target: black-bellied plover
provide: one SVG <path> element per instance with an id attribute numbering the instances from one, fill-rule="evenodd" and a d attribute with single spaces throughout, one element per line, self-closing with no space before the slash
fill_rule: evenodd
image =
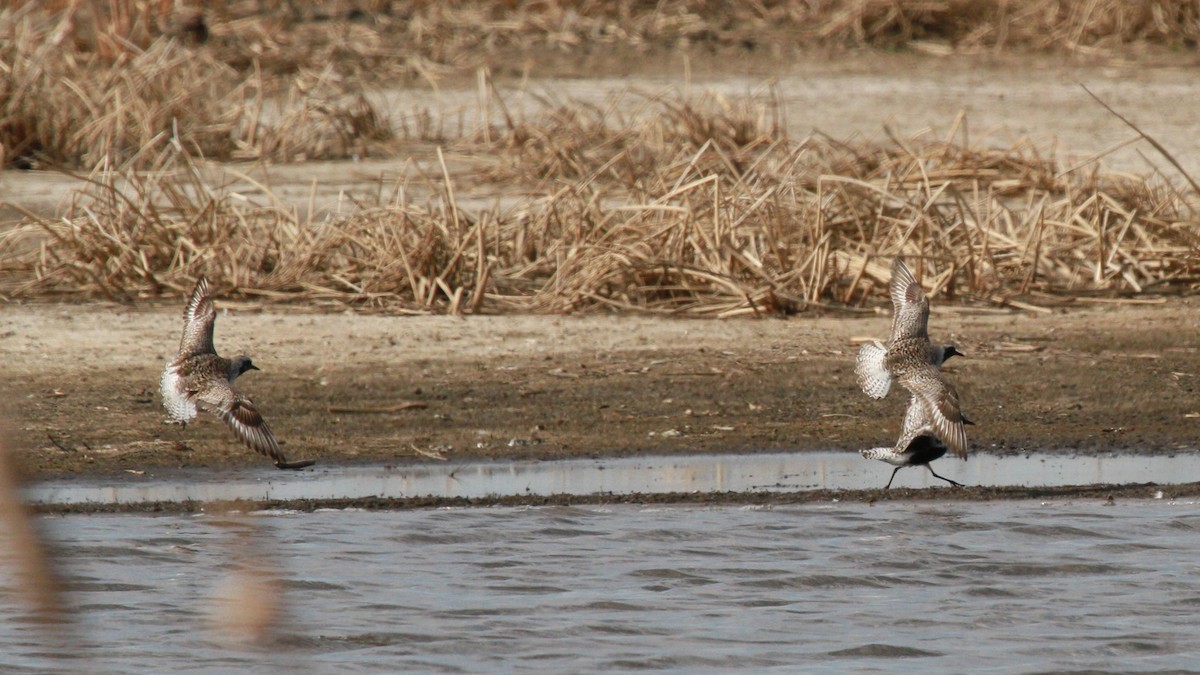
<path id="1" fill-rule="evenodd" d="M 877 340 L 863 345 L 857 358 L 855 370 L 860 386 L 871 398 L 883 398 L 888 392 L 893 381 L 898 381 L 925 407 L 928 423 L 938 437 L 955 455 L 966 456 L 967 442 L 957 391 L 942 375 L 940 367 L 949 357 L 962 354 L 952 345 L 936 346 L 929 341 L 927 330 L 929 308 L 928 297 L 903 261 L 897 258 L 893 261 L 890 291 L 894 307 L 891 334 L 886 347 Z"/>
<path id="2" fill-rule="evenodd" d="M 248 356 L 240 355 L 231 360 L 218 356 L 215 351 L 213 337 L 216 314 L 207 280 L 202 276 L 195 285 L 183 315 L 183 331 L 178 355 L 165 366 L 160 383 L 163 405 L 170 417 L 184 427 L 197 416 L 198 408 L 218 415 L 242 442 L 250 448 L 272 459 L 277 467 L 289 469 L 302 468 L 314 464 L 311 460 L 292 462 L 287 461 L 274 435 L 251 400 L 233 386 L 234 380 L 249 370 L 258 370 Z"/>
<path id="3" fill-rule="evenodd" d="M 964 356 L 953 344 L 933 345 L 928 338 L 928 326 L 929 306 L 928 298 L 905 263 L 897 257 L 893 263 L 889 290 L 893 305 L 893 315 L 890 336 L 886 347 L 877 339 L 861 346 L 856 362 L 855 370 L 859 384 L 871 398 L 880 399 L 886 396 L 896 375 L 888 366 L 889 354 L 893 347 L 900 342 L 902 350 L 939 367 L 952 356 Z"/>
<path id="4" fill-rule="evenodd" d="M 864 458 L 884 461 L 896 467 L 884 489 L 889 489 L 899 469 L 908 466 L 926 466 L 933 476 L 947 482 L 956 487 L 963 487 L 962 484 L 938 474 L 932 469 L 931 462 L 944 456 L 949 448 L 937 434 L 932 425 L 926 406 L 914 396 L 910 400 L 899 439 L 894 447 L 879 447 L 860 451 Z M 955 453 L 964 460 L 966 456 L 965 452 Z M 973 423 L 963 418 L 966 424 Z"/>

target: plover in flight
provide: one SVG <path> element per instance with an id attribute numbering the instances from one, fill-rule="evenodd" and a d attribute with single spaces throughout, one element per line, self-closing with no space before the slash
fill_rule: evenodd
<path id="1" fill-rule="evenodd" d="M 877 339 L 861 346 L 855 369 L 860 386 L 872 398 L 881 399 L 886 396 L 896 375 L 889 367 L 889 361 L 893 356 L 892 349 L 898 346 L 897 354 L 901 351 L 939 367 L 951 357 L 964 355 L 952 344 L 933 346 L 928 337 L 929 302 L 927 297 L 907 266 L 901 259 L 897 258 L 893 261 L 890 294 L 893 305 L 892 326 L 887 348 Z"/>
<path id="2" fill-rule="evenodd" d="M 932 469 L 931 462 L 944 456 L 948 449 L 947 444 L 940 439 L 932 426 L 929 414 L 926 407 L 917 397 L 912 396 L 905 417 L 901 434 L 894 447 L 879 447 L 860 451 L 864 458 L 884 461 L 896 467 L 884 489 L 889 489 L 897 472 L 903 467 L 924 465 L 933 476 L 947 482 L 956 487 L 963 487 L 962 484 L 938 474 Z M 966 452 L 955 452 L 961 458 L 966 459 Z M 964 418 L 966 425 L 972 423 Z"/>
<path id="3" fill-rule="evenodd" d="M 855 369 L 859 384 L 870 397 L 878 399 L 885 397 L 895 379 L 925 407 L 929 425 L 940 439 L 957 455 L 966 456 L 967 442 L 957 391 L 941 374 L 940 365 L 953 356 L 962 354 L 952 345 L 934 345 L 929 341 L 927 329 L 929 310 L 928 298 L 904 262 L 898 258 L 893 261 L 890 293 L 894 308 L 891 333 L 886 347 L 877 340 L 860 347 Z"/>
<path id="4" fill-rule="evenodd" d="M 178 355 L 166 365 L 161 378 L 160 387 L 164 406 L 170 417 L 184 427 L 197 416 L 198 408 L 211 412 L 220 417 L 246 446 L 272 459 L 277 467 L 288 469 L 302 468 L 314 464 L 312 460 L 288 462 L 281 450 L 278 442 L 253 402 L 233 386 L 234 380 L 249 370 L 258 370 L 248 356 L 240 355 L 231 360 L 218 356 L 215 351 L 213 337 L 216 314 L 207 280 L 201 277 L 195 285 L 183 315 L 183 331 Z"/>

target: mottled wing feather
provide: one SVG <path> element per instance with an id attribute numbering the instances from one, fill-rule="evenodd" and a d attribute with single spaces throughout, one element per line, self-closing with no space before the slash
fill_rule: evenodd
<path id="1" fill-rule="evenodd" d="M 223 413 L 222 418 L 238 437 L 249 447 L 257 452 L 270 458 L 277 463 L 286 461 L 278 443 L 270 429 L 250 399 L 243 398 L 234 403 L 233 407 Z"/>
<path id="2" fill-rule="evenodd" d="M 897 449 L 904 449 L 911 443 L 912 439 L 924 432 L 930 425 L 930 418 L 925 406 L 918 397 L 912 395 L 904 418 L 901 437 L 897 444 Z"/>
<path id="3" fill-rule="evenodd" d="M 194 288 L 183 315 L 183 331 L 179 355 L 184 358 L 201 354 L 215 353 L 213 341 L 214 327 L 216 314 L 207 280 L 201 276 Z"/>
<path id="4" fill-rule="evenodd" d="M 928 298 L 908 267 L 899 257 L 893 261 L 890 293 L 893 304 L 893 317 L 891 335 L 891 341 L 917 337 L 927 337 L 927 330 L 929 310 Z"/>
<path id="5" fill-rule="evenodd" d="M 967 439 L 958 396 L 954 387 L 943 377 L 938 369 L 931 365 L 915 370 L 900 380 L 901 384 L 912 393 L 914 398 L 920 401 L 929 426 L 937 437 L 947 446 L 948 450 L 957 456 L 965 459 L 967 454 Z"/>
<path id="6" fill-rule="evenodd" d="M 893 377 L 886 367 L 886 350 L 880 342 L 872 341 L 861 346 L 856 360 L 855 371 L 858 384 L 869 397 L 875 399 L 883 399 L 889 392 Z"/>
<path id="7" fill-rule="evenodd" d="M 269 457 L 277 463 L 286 461 L 277 440 L 252 401 L 225 382 L 215 381 L 207 384 L 203 391 L 195 393 L 196 401 L 205 409 L 219 416 L 233 432 L 245 445 L 259 453 Z"/>
<path id="8" fill-rule="evenodd" d="M 908 300 L 909 286 L 917 281 L 903 260 L 897 257 L 893 262 L 891 269 L 891 277 L 889 290 L 895 314 L 899 314 Z"/>

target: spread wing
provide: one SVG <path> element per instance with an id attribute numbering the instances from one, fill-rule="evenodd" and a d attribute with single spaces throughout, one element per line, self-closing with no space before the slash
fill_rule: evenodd
<path id="1" fill-rule="evenodd" d="M 890 294 L 893 304 L 893 318 L 891 336 L 893 342 L 900 339 L 919 337 L 927 337 L 927 329 L 929 310 L 928 298 L 908 267 L 900 258 L 895 258 L 892 267 L 892 276 L 890 284 Z"/>
<path id="2" fill-rule="evenodd" d="M 233 431 L 247 446 L 277 462 L 285 462 L 286 460 L 275 437 L 253 403 L 249 399 L 241 398 L 235 405 L 223 414 L 222 418 Z"/>
<path id="3" fill-rule="evenodd" d="M 204 408 L 218 415 L 241 441 L 248 447 L 274 460 L 277 464 L 286 461 L 278 442 L 253 402 L 225 382 L 214 382 L 195 396 Z"/>
<path id="4" fill-rule="evenodd" d="M 967 439 L 957 391 L 942 375 L 936 367 L 928 365 L 917 369 L 900 379 L 900 383 L 911 392 L 914 401 L 919 402 L 921 410 L 914 413 L 911 403 L 905 418 L 905 433 L 910 432 L 910 424 L 924 423 L 919 426 L 927 425 L 952 453 L 965 460 L 967 453 Z"/>
<path id="5" fill-rule="evenodd" d="M 180 346 L 180 356 L 185 358 L 201 354 L 215 353 L 213 341 L 214 327 L 216 314 L 210 293 L 209 285 L 205 277 L 201 277 L 196 284 L 183 314 L 183 331 Z"/>

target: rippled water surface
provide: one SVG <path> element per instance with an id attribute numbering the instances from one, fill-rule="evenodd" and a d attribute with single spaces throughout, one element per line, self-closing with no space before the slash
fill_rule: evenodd
<path id="1" fill-rule="evenodd" d="M 1108 506 L 1091 500 L 1067 502 L 829 504 L 781 507 L 566 507 L 461 509 L 391 512 L 258 513 L 231 521 L 217 516 L 92 515 L 45 518 L 46 529 L 62 546 L 80 622 L 68 646 L 51 644 L 16 607 L 10 593 L 0 610 L 0 648 L 7 672 L 244 672 L 251 666 L 274 672 L 587 672 L 620 670 L 828 672 L 1033 672 L 1068 669 L 1120 672 L 1200 669 L 1196 617 L 1200 609 L 1200 505 L 1136 500 Z M 215 592 L 227 587 L 235 532 L 253 532 L 265 566 L 279 568 L 288 612 L 278 644 L 258 651 L 223 642 L 207 620 Z"/>

